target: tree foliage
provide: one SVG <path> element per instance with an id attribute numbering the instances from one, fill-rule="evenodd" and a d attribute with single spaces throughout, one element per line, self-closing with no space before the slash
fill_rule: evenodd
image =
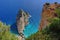
<path id="1" fill-rule="evenodd" d="M 16 36 L 15 35 L 10 33 L 10 28 L 9 30 L 10 26 L 5 24 L 1 22 L 0 23 L 0 40 L 18 40 Z"/>

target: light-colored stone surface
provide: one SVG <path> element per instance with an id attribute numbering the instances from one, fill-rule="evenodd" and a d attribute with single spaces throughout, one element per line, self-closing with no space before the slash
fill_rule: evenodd
<path id="1" fill-rule="evenodd" d="M 17 18 L 18 20 L 17 20 L 17 28 L 18 28 L 18 31 L 20 35 L 19 35 L 19 37 L 18 36 L 19 40 L 24 40 L 24 35 L 22 35 L 23 34 L 23 32 L 26 25 L 28 24 L 28 20 L 29 20 L 29 14 L 27 12 L 25 12 L 23 10 L 21 10 L 19 12 L 20 15 L 17 15 Z M 20 34 L 21 32 L 22 34 Z M 20 17 L 21 16 L 21 17 Z M 21 35 L 22 35 L 22 36 Z"/>

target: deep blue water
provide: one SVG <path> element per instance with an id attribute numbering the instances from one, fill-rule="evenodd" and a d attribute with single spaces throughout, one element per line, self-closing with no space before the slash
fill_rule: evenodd
<path id="1" fill-rule="evenodd" d="M 26 36 L 27 36 L 31 34 L 36 32 L 38 30 L 39 24 L 41 18 L 41 14 L 43 6 L 43 4 L 47 2 L 52 3 L 56 2 L 60 3 L 60 0 L 0 0 L 0 20 L 5 23 L 8 24 L 12 25 L 16 20 L 16 14 L 17 14 L 19 9 L 23 9 L 25 11 L 29 12 L 32 17 L 30 18 L 32 19 L 31 22 L 32 20 L 31 24 L 27 25 L 29 26 L 25 28 L 25 33 L 24 31 L 25 35 Z"/>

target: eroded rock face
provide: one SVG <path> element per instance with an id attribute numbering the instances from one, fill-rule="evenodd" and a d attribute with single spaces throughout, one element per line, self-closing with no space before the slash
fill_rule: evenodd
<path id="1" fill-rule="evenodd" d="M 24 36 L 23 32 L 25 27 L 29 22 L 29 19 L 30 15 L 26 12 L 22 10 L 19 10 L 19 11 L 16 18 L 16 22 L 17 28 L 19 34 L 19 38 L 18 36 L 19 40 L 24 40 Z"/>
<path id="2" fill-rule="evenodd" d="M 19 10 L 19 14 L 18 12 L 16 20 L 18 31 L 19 33 L 23 33 L 23 31 L 25 27 L 28 23 L 29 18 L 29 14 L 26 12 L 22 10 Z"/>
<path id="3" fill-rule="evenodd" d="M 21 11 L 20 9 L 16 17 L 16 22 L 11 25 L 10 30 L 12 33 L 19 35 L 18 39 L 19 37 L 19 40 L 23 40 L 24 38 L 24 34 L 23 33 L 25 26 L 29 24 L 29 18 L 32 16 L 28 15 L 30 14 L 26 12 L 21 9 Z"/>
<path id="4" fill-rule="evenodd" d="M 60 8 L 60 3 L 59 5 L 56 1 L 54 4 L 50 4 L 48 3 L 44 4 L 44 6 L 42 12 L 42 16 L 40 24 L 40 26 L 39 30 L 41 30 L 45 28 L 50 22 L 49 23 L 48 18 L 53 18 L 58 16 L 55 10 L 57 9 L 55 8 Z"/>

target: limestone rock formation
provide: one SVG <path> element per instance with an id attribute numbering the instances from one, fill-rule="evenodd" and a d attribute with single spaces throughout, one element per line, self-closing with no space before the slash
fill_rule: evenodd
<path id="1" fill-rule="evenodd" d="M 29 24 L 29 18 L 31 17 L 28 12 L 24 11 L 21 9 L 18 11 L 17 17 L 16 15 L 16 22 L 15 23 L 11 25 L 10 30 L 12 33 L 19 35 L 19 38 L 18 36 L 19 40 L 24 40 L 24 36 L 23 31 L 24 33 L 24 28 L 27 27 L 25 26 Z"/>
<path id="2" fill-rule="evenodd" d="M 44 29 L 50 22 L 49 23 L 48 18 L 53 18 L 58 16 L 56 13 L 55 9 L 60 8 L 60 4 L 59 4 L 56 2 L 52 4 L 48 3 L 45 3 L 42 11 L 42 16 L 39 29 L 40 30 Z"/>
<path id="3" fill-rule="evenodd" d="M 29 23 L 29 19 L 30 15 L 26 12 L 21 9 L 20 11 L 19 9 L 19 11 L 16 18 L 16 23 L 19 35 L 20 35 L 19 38 L 21 40 L 25 39 L 24 38 L 24 34 L 23 33 L 25 26 Z"/>

